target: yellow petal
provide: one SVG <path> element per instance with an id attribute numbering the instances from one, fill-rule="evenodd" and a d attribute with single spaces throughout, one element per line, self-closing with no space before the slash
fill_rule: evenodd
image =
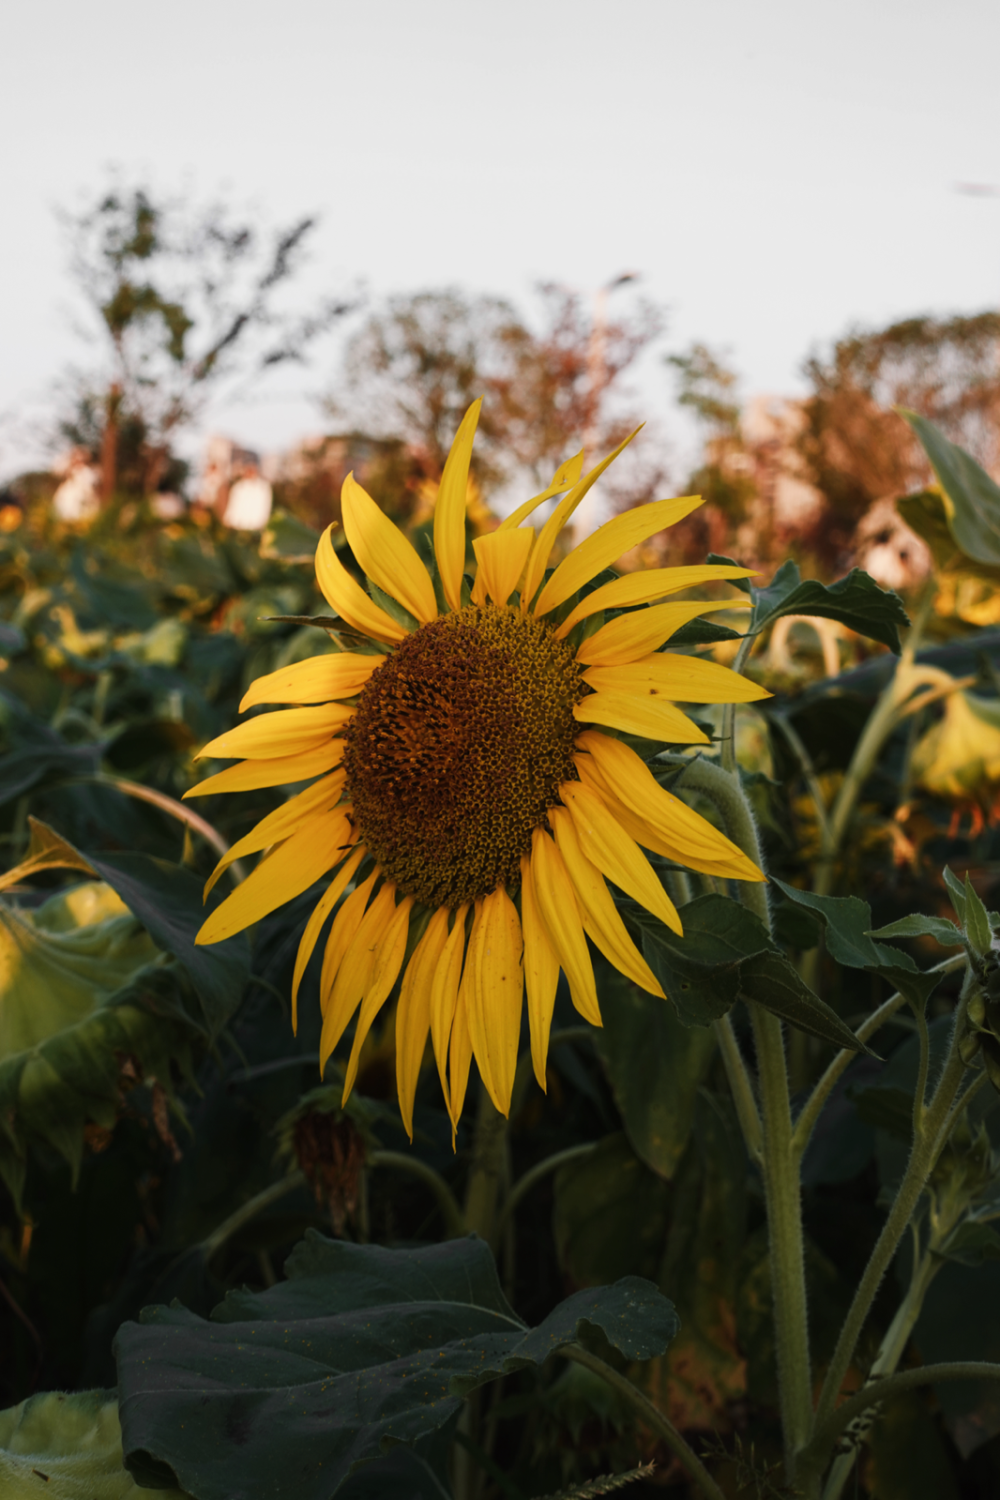
<path id="1" fill-rule="evenodd" d="M 445 597 L 451 609 L 457 612 L 461 607 L 461 590 L 466 554 L 466 512 L 469 469 L 474 439 L 482 404 L 479 398 L 467 411 L 459 428 L 445 464 L 434 510 L 434 551 Z"/>
<path id="2" fill-rule="evenodd" d="M 583 477 L 556 507 L 539 534 L 528 562 L 522 594 L 522 607 L 527 609 L 542 580 L 552 548 L 560 532 L 595 482 L 634 437 L 640 429 L 636 429 L 610 454 Z"/>
<path id="3" fill-rule="evenodd" d="M 334 984 L 346 953 L 364 917 L 367 906 L 380 872 L 375 869 L 346 899 L 335 916 L 325 948 L 320 981 L 320 1006 L 324 1020 L 328 1012 Z"/>
<path id="4" fill-rule="evenodd" d="M 323 1007 L 324 1022 L 321 1038 L 321 1072 L 327 1058 L 332 1054 L 371 982 L 379 947 L 395 909 L 395 888 L 391 882 L 385 880 L 347 945 L 328 1000 Z"/>
<path id="5" fill-rule="evenodd" d="M 409 631 L 374 603 L 340 561 L 333 546 L 331 525 L 323 534 L 317 547 L 315 566 L 317 582 L 321 591 L 335 613 L 349 626 L 374 640 L 386 643 L 397 643 L 407 638 Z"/>
<path id="6" fill-rule="evenodd" d="M 344 818 L 337 812 L 318 815 L 264 858 L 247 878 L 220 905 L 205 921 L 195 940 L 198 945 L 215 943 L 242 931 L 306 890 L 342 859 L 345 853 Z"/>
<path id="7" fill-rule="evenodd" d="M 499 531 L 516 529 L 542 504 L 554 496 L 570 489 L 579 482 L 583 466 L 584 454 L 582 450 L 559 466 L 550 484 L 544 491 L 525 502 L 500 523 Z"/>
<path id="8" fill-rule="evenodd" d="M 352 878 L 365 853 L 365 848 L 361 846 L 355 849 L 340 868 L 324 894 L 311 913 L 298 948 L 294 969 L 291 994 L 291 1008 L 293 1033 L 297 1034 L 297 1003 L 300 984 L 326 919 Z"/>
<path id="9" fill-rule="evenodd" d="M 396 1068 L 397 1092 L 401 1117 L 409 1138 L 413 1139 L 413 1111 L 418 1078 L 430 1028 L 433 983 L 448 935 L 448 908 L 440 907 L 433 912 L 424 934 L 414 950 L 404 976 L 396 1016 Z"/>
<path id="10" fill-rule="evenodd" d="M 341 497 L 344 528 L 353 553 L 364 573 L 383 591 L 398 602 L 422 624 L 437 618 L 437 606 L 432 582 L 425 566 L 412 545 L 349 472 L 344 481 Z"/>
<path id="11" fill-rule="evenodd" d="M 616 796 L 646 823 L 662 845 L 672 849 L 671 857 L 690 868 L 737 879 L 760 881 L 766 878 L 758 868 L 737 846 L 678 798 L 661 787 L 640 757 L 625 744 L 597 731 L 588 730 L 578 737 L 577 746 L 592 755 L 603 780 L 614 789 Z"/>
<path id="12" fill-rule="evenodd" d="M 709 737 L 686 715 L 671 703 L 652 696 L 632 695 L 626 692 L 593 692 L 573 707 L 573 714 L 578 722 L 601 724 L 628 733 L 669 742 L 688 744 L 710 744 Z"/>
<path id="13" fill-rule="evenodd" d="M 590 667 L 583 674 L 584 681 L 596 691 L 611 691 L 691 703 L 737 703 L 757 701 L 772 696 L 767 690 L 731 669 L 709 660 L 675 653 L 656 652 L 628 665 L 609 667 Z"/>
<path id="14" fill-rule="evenodd" d="M 534 532 L 530 529 L 496 531 L 474 540 L 473 545 L 478 565 L 478 570 L 473 591 L 473 603 L 485 604 L 487 596 L 500 606 L 506 605 L 521 576 L 534 539 Z"/>
<path id="15" fill-rule="evenodd" d="M 684 623 L 701 615 L 741 607 L 739 601 L 726 601 L 712 604 L 701 601 L 679 602 L 656 605 L 615 618 L 602 626 L 582 643 L 577 652 L 577 660 L 588 665 L 617 665 L 630 663 L 655 651 Z"/>
<path id="16" fill-rule="evenodd" d="M 329 653 L 292 664 L 256 679 L 251 685 L 240 704 L 240 713 L 253 706 L 265 703 L 311 704 L 355 696 L 365 685 L 373 673 L 385 660 L 385 656 L 348 653 Z"/>
<path id="17" fill-rule="evenodd" d="M 480 1010 L 476 989 L 480 977 L 479 944 L 483 914 L 483 899 L 477 899 L 474 905 L 473 914 L 459 989 L 457 1010 L 461 1009 L 465 1016 L 472 1047 L 475 1053 L 478 1039 L 479 1049 L 478 1065 L 483 1082 L 492 1098 L 495 1089 L 489 1072 L 490 1060 L 480 1024 Z"/>
<path id="18" fill-rule="evenodd" d="M 549 813 L 549 821 L 583 910 L 584 927 L 592 939 L 616 968 L 641 988 L 661 998 L 665 998 L 664 991 L 630 937 L 601 874 L 583 852 L 571 813 L 566 808 L 552 808 Z"/>
<path id="19" fill-rule="evenodd" d="M 521 914 L 524 949 L 524 971 L 533 1067 L 536 1079 L 543 1091 L 547 1091 L 546 1066 L 549 1037 L 558 981 L 559 961 L 551 944 L 539 911 L 531 873 L 531 861 L 527 855 L 521 859 Z"/>
<path id="20" fill-rule="evenodd" d="M 561 639 L 581 620 L 601 610 L 648 604 L 669 594 L 707 583 L 728 581 L 756 575 L 753 569 L 705 564 L 639 571 L 617 578 L 593 591 L 578 603 L 555 632 Z M 748 600 L 732 600 L 723 605 L 716 604 L 712 608 L 751 608 Z"/>
<path id="21" fill-rule="evenodd" d="M 523 993 L 521 926 L 515 906 L 501 886 L 485 897 L 474 946 L 470 943 L 469 960 L 474 966 L 473 982 L 468 993 L 469 1029 L 478 1066 L 495 1106 L 502 1115 L 508 1115 L 516 1068 Z"/>
<path id="22" fill-rule="evenodd" d="M 450 1118 L 452 1122 L 452 1137 L 454 1150 L 457 1125 L 464 1106 L 472 1055 L 472 1046 L 465 998 L 459 995 L 451 1034 L 449 1060 L 449 1073 L 450 1091 L 446 1098 Z"/>
<path id="23" fill-rule="evenodd" d="M 611 519 L 582 541 L 557 567 L 545 585 L 534 607 L 534 614 L 542 615 L 562 603 L 603 570 L 609 567 L 631 548 L 682 519 L 703 503 L 702 496 L 687 496 L 641 505 Z"/>
<path id="24" fill-rule="evenodd" d="M 535 829 L 532 837 L 531 868 L 532 882 L 539 910 L 551 944 L 567 977 L 573 1002 L 578 1011 L 592 1024 L 601 1026 L 601 1020 L 592 965 L 582 923 L 579 905 L 572 881 L 560 854 L 550 836 L 540 829 Z"/>
<path id="25" fill-rule="evenodd" d="M 400 972 L 407 944 L 409 916 L 413 905 L 413 898 L 406 895 L 396 908 L 387 930 L 380 938 L 375 952 L 370 978 L 363 998 L 345 1078 L 342 1105 L 346 1103 L 355 1083 L 361 1051 L 375 1018 L 387 999 Z"/>
<path id="26" fill-rule="evenodd" d="M 267 759 L 285 756 L 316 747 L 329 739 L 349 721 L 356 710 L 343 704 L 331 703 L 315 707 L 293 708 L 260 715 L 228 731 L 205 745 L 194 758 L 238 758 Z"/>
<path id="27" fill-rule="evenodd" d="M 466 903 L 457 909 L 451 930 L 447 937 L 437 966 L 434 972 L 431 994 L 431 1034 L 442 1091 L 447 1105 L 450 1100 L 450 1091 L 447 1074 L 449 1044 L 455 1016 L 466 947 L 466 918 L 469 907 Z"/>
<path id="28" fill-rule="evenodd" d="M 574 819 L 583 851 L 593 864 L 617 886 L 680 936 L 682 928 L 676 909 L 636 841 L 626 832 L 621 823 L 598 792 L 583 782 L 569 782 L 560 787 L 560 798 Z M 590 760 L 590 756 L 583 756 L 580 761 Z"/>
<path id="29" fill-rule="evenodd" d="M 261 789 L 304 781 L 329 770 L 342 761 L 345 745 L 340 738 L 330 740 L 301 753 L 262 760 L 250 760 L 231 766 L 199 783 L 184 794 L 184 798 Z"/>
<path id="30" fill-rule="evenodd" d="M 217 882 L 234 861 L 246 855 L 259 852 L 287 838 L 316 813 L 331 811 L 338 803 L 344 783 L 344 771 L 338 770 L 312 785 L 263 818 L 253 829 L 229 849 L 219 862 L 204 887 L 203 897 L 205 901 Z M 340 809 L 344 816 L 345 843 L 349 841 L 351 830 L 346 814 L 346 809 Z"/>

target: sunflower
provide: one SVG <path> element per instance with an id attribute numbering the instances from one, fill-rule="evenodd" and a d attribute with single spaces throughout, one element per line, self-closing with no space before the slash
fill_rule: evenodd
<path id="1" fill-rule="evenodd" d="M 236 858 L 266 850 L 255 870 L 208 916 L 197 942 L 215 943 L 244 929 L 324 878 L 328 881 L 301 938 L 293 978 L 293 1025 L 301 979 L 332 912 L 321 970 L 321 1070 L 358 1013 L 344 1084 L 345 1101 L 354 1086 L 362 1044 L 402 974 L 396 1016 L 397 1081 L 401 1113 L 410 1137 L 417 1079 L 429 1035 L 453 1127 L 463 1108 L 472 1056 L 497 1110 L 508 1113 L 526 994 L 533 1070 L 543 1089 L 550 1026 L 560 968 L 577 1011 L 594 1026 L 602 1025 L 588 937 L 625 976 L 656 996 L 665 993 L 626 929 L 607 881 L 680 935 L 681 919 L 642 849 L 711 876 L 754 881 L 765 878 L 742 851 L 661 784 L 621 734 L 691 746 L 708 738 L 674 703 L 742 703 L 767 694 L 720 664 L 660 650 L 682 624 L 733 602 L 660 600 L 701 583 L 747 577 L 750 569 L 713 565 L 660 568 L 594 583 L 622 554 L 692 512 L 701 497 L 669 499 L 637 507 L 606 523 L 548 571 L 558 533 L 624 443 L 582 478 L 582 454 L 561 467 L 550 486 L 473 544 L 478 571 L 465 579 L 467 477 L 480 402 L 461 423 L 444 470 L 433 516 L 433 558 L 425 561 L 350 474 L 343 484 L 342 509 L 345 538 L 370 584 L 367 593 L 339 560 L 328 528 L 315 555 L 317 583 L 341 623 L 341 651 L 298 662 L 254 681 L 240 706 L 295 705 L 254 717 L 204 746 L 201 757 L 242 759 L 189 792 L 200 795 L 310 782 L 231 848 L 210 878 L 205 895 Z M 563 495 L 540 531 L 524 524 L 538 505 Z"/>

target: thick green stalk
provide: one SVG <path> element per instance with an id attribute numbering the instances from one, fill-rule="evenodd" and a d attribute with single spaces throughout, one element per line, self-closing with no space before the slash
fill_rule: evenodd
<path id="1" fill-rule="evenodd" d="M 811 1374 L 798 1155 L 794 1149 L 787 1066 L 781 1022 L 757 1004 L 750 1007 L 756 1048 L 762 1129 L 762 1164 L 767 1212 L 780 1397 L 788 1484 L 794 1483 L 795 1454 L 808 1442 L 812 1431 Z M 683 776 L 684 786 L 708 797 L 721 812 L 730 838 L 762 868 L 762 860 L 756 825 L 737 776 L 706 760 L 697 760 Z M 770 914 L 765 885 L 741 881 L 741 898 L 770 931 Z"/>
<path id="2" fill-rule="evenodd" d="M 750 1006 L 755 1041 L 763 1122 L 763 1172 L 767 1213 L 780 1401 L 788 1485 L 794 1485 L 796 1454 L 809 1441 L 812 1431 L 811 1368 L 798 1158 L 794 1149 L 788 1079 L 781 1024 L 778 1019 L 758 1005 Z"/>
<path id="3" fill-rule="evenodd" d="M 472 1147 L 472 1160 L 466 1192 L 464 1219 L 468 1230 L 477 1234 L 495 1249 L 496 1242 L 498 1197 L 504 1170 L 507 1122 L 494 1105 L 485 1087 L 481 1087 Z"/>
<path id="4" fill-rule="evenodd" d="M 919 1135 L 915 1136 L 908 1165 L 884 1226 L 866 1267 L 844 1324 L 824 1382 L 816 1415 L 816 1425 L 821 1428 L 830 1421 L 845 1377 L 878 1289 L 916 1208 L 945 1140 L 944 1130 L 950 1119 L 952 1105 L 958 1092 L 965 1069 L 957 1046 L 964 1013 L 964 1004 L 957 1017 L 948 1057 L 931 1101 L 926 1108 Z"/>
<path id="5" fill-rule="evenodd" d="M 729 1014 L 713 1022 L 713 1028 L 719 1047 L 747 1151 L 752 1161 L 761 1166 L 763 1155 L 763 1128 L 753 1089 Z"/>

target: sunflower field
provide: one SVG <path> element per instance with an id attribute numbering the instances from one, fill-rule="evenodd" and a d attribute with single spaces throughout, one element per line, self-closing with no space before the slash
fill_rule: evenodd
<path id="1" fill-rule="evenodd" d="M 177 1500 L 567 1500 L 605 1494 L 947 1500 L 1000 1494 L 1000 898 L 1000 633 L 962 606 L 1000 581 L 1000 488 L 926 419 L 909 416 L 937 482 L 897 507 L 934 554 L 934 575 L 904 600 L 860 571 L 823 583 L 786 560 L 769 579 L 724 555 L 681 566 L 626 566 L 699 504 L 690 496 L 628 509 L 573 546 L 572 515 L 620 449 L 586 472 L 580 454 L 493 530 L 471 526 L 467 510 L 477 406 L 460 426 L 429 518 L 403 529 L 349 476 L 341 497 L 343 523 L 321 533 L 279 510 L 261 536 L 235 533 L 206 517 L 159 523 L 139 505 L 109 505 L 87 529 L 57 526 L 40 500 L 0 535 L 0 1491 L 5 1500 L 122 1500 L 154 1491 Z"/>

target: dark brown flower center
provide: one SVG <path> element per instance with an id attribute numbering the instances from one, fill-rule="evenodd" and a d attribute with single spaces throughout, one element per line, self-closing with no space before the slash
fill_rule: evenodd
<path id="1" fill-rule="evenodd" d="M 392 653 L 367 682 L 346 732 L 346 788 L 363 840 L 388 877 L 422 904 L 454 906 L 519 882 L 519 859 L 530 849 L 532 830 L 543 823 L 562 783 L 574 778 L 573 749 L 577 725 L 571 710 L 583 695 L 581 671 L 570 648 L 543 622 L 508 608 L 471 606 L 421 627 Z"/>

